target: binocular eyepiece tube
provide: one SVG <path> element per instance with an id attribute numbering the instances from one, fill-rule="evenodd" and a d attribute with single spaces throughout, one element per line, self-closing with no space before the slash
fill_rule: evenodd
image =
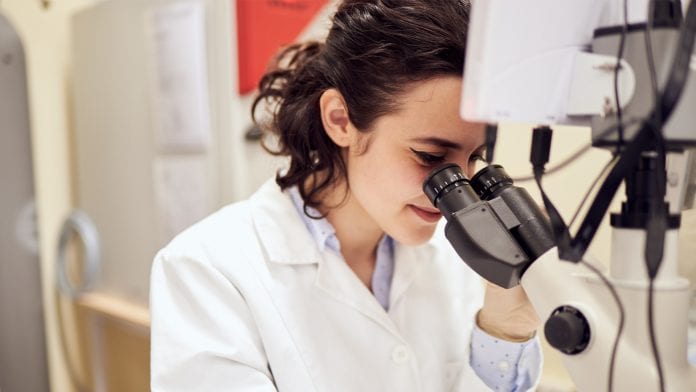
<path id="1" fill-rule="evenodd" d="M 500 165 L 490 165 L 481 170 L 469 180 L 458 165 L 450 163 L 434 169 L 427 177 L 423 184 L 423 190 L 433 205 L 440 210 L 447 221 L 445 232 L 446 236 L 458 254 L 473 270 L 486 279 L 502 287 L 509 288 L 518 284 L 523 273 L 533 261 L 555 245 L 553 239 L 549 222 L 546 216 L 525 189 L 515 186 L 511 178 Z"/>

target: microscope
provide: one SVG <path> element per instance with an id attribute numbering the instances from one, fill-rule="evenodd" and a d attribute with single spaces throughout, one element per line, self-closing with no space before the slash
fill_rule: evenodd
<path id="1" fill-rule="evenodd" d="M 682 155 L 696 144 L 696 58 L 693 54 L 696 34 L 696 1 L 691 3 L 684 14 L 680 1 L 640 0 L 587 0 L 562 2 L 538 0 L 516 5 L 500 0 L 473 2 L 464 84 L 463 118 L 490 123 L 515 120 L 547 124 L 584 124 L 592 127 L 592 146 L 611 150 L 614 158 L 574 236 L 542 186 L 553 131 L 546 125 L 534 129 L 531 158 L 534 176 L 541 191 L 545 211 L 498 165 L 488 165 L 469 180 L 457 165 L 449 164 L 434 169 L 423 184 L 424 192 L 447 220 L 445 234 L 461 258 L 484 279 L 506 288 L 521 284 L 543 321 L 546 340 L 561 353 L 566 367 L 579 391 L 696 391 L 696 369 L 687 362 L 687 316 L 690 298 L 689 281 L 676 273 L 680 205 L 671 207 L 666 200 L 667 186 L 666 163 L 670 154 Z M 625 183 L 626 197 L 619 212 L 611 214 L 612 247 L 609 273 L 587 260 L 586 251 L 621 183 Z M 682 158 L 682 182 L 692 162 Z M 534 34 L 559 25 L 559 34 Z"/>

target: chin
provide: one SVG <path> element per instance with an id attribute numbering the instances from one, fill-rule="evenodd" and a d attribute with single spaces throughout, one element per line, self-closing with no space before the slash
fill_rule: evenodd
<path id="1" fill-rule="evenodd" d="M 431 227 L 423 227 L 421 228 L 408 230 L 404 229 L 399 230 L 393 233 L 388 233 L 392 238 L 401 244 L 409 246 L 416 246 L 424 244 L 428 242 L 432 237 L 436 229 L 436 225 L 432 225 Z"/>

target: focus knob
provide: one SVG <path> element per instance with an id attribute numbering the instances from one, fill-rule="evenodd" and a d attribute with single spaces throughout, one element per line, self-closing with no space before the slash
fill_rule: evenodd
<path id="1" fill-rule="evenodd" d="M 580 353 L 586 348 L 590 340 L 590 328 L 586 318 L 578 309 L 571 306 L 562 306 L 555 310 L 545 323 L 544 332 L 547 340 L 551 346 L 566 354 L 572 355 Z"/>

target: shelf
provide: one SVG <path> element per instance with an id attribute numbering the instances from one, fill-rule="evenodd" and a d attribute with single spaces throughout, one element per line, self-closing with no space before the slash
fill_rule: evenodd
<path id="1" fill-rule="evenodd" d="M 116 296 L 110 294 L 95 292 L 82 295 L 77 301 L 78 305 L 90 311 L 106 317 L 131 324 L 149 331 L 150 325 L 150 316 L 148 308 L 142 305 L 122 299 Z"/>

